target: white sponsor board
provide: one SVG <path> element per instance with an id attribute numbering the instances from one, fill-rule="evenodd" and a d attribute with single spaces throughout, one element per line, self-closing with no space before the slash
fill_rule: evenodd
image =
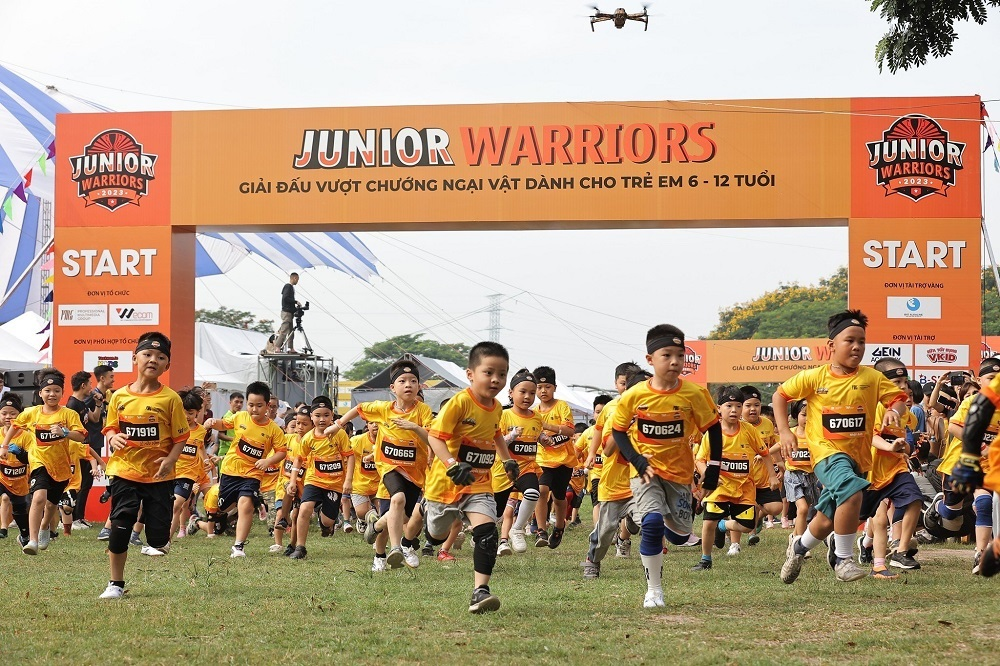
<path id="1" fill-rule="evenodd" d="M 887 300 L 887 318 L 892 319 L 941 319 L 941 297 L 889 296 Z"/>
<path id="2" fill-rule="evenodd" d="M 108 322 L 108 306 L 103 304 L 67 304 L 58 306 L 57 319 L 58 326 L 106 326 Z"/>
<path id="3" fill-rule="evenodd" d="M 142 303 L 144 304 L 110 304 L 108 313 L 109 325 L 116 326 L 154 326 L 159 324 L 159 304 Z"/>

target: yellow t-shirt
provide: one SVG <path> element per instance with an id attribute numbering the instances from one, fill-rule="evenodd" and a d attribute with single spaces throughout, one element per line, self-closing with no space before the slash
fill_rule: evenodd
<path id="1" fill-rule="evenodd" d="M 703 502 L 729 502 L 737 504 L 753 505 L 755 501 L 757 485 L 751 473 L 752 462 L 755 456 L 761 455 L 767 459 L 769 447 L 765 444 L 757 428 L 747 422 L 739 421 L 739 431 L 732 435 L 723 432 L 723 446 L 718 487 L 706 495 Z M 702 439 L 695 459 L 706 461 L 710 459 L 710 447 L 707 433 Z"/>
<path id="2" fill-rule="evenodd" d="M 676 483 L 689 484 L 693 481 L 694 459 L 689 439 L 696 433 L 703 433 L 718 421 L 717 408 L 705 387 L 678 378 L 678 385 L 670 391 L 659 391 L 653 388 L 650 380 L 634 386 L 621 395 L 611 423 L 614 430 L 627 432 L 634 419 L 636 430 L 635 442 L 638 453 L 651 455 L 649 462 L 657 476 Z"/>
<path id="3" fill-rule="evenodd" d="M 774 464 L 769 451 L 768 454 L 762 456 L 760 460 L 751 459 L 751 477 L 753 480 L 756 488 L 769 488 L 766 466 Z M 756 429 L 761 439 L 769 449 L 777 440 L 774 424 L 766 416 L 761 416 L 758 424 L 747 424 Z"/>
<path id="4" fill-rule="evenodd" d="M 428 434 L 446 443 L 450 454 L 456 461 L 468 463 L 472 466 L 474 482 L 467 486 L 456 486 L 448 476 L 446 464 L 435 456 L 428 473 L 424 489 L 426 499 L 450 505 L 464 495 L 493 492 L 491 471 L 496 458 L 496 438 L 501 435 L 499 426 L 503 409 L 495 398 L 490 406 L 478 402 L 468 387 L 452 397 L 439 413 Z"/>
<path id="5" fill-rule="evenodd" d="M 352 493 L 370 497 L 374 496 L 378 488 L 380 477 L 374 460 L 367 462 L 363 460 L 365 456 L 373 456 L 377 442 L 373 442 L 366 431 L 350 439 L 355 459 Z"/>
<path id="6" fill-rule="evenodd" d="M 71 440 L 69 445 L 71 465 L 71 476 L 66 488 L 67 491 L 79 491 L 82 484 L 82 468 L 79 462 L 88 457 L 90 453 L 90 447 L 88 442 L 76 442 Z"/>
<path id="7" fill-rule="evenodd" d="M 275 464 L 270 466 L 264 470 L 264 477 L 261 482 L 260 491 L 263 493 L 275 491 L 281 475 L 282 466 L 283 460 Z M 286 453 L 287 458 L 287 447 L 283 439 L 281 444 L 275 447 L 275 452 L 281 451 Z"/>
<path id="8" fill-rule="evenodd" d="M 218 483 L 215 484 L 211 485 L 205 493 L 203 502 L 206 513 L 210 515 L 219 513 L 219 491 L 220 487 Z"/>
<path id="9" fill-rule="evenodd" d="M 8 452 L 7 457 L 0 460 L 0 482 L 8 491 L 17 496 L 26 496 L 29 490 L 28 478 L 29 474 L 29 466 L 16 458 L 13 454 Z M 28 452 L 34 444 L 34 438 L 30 432 L 23 430 L 12 437 L 10 444 L 15 445 Z"/>
<path id="10" fill-rule="evenodd" d="M 291 433 L 284 436 L 284 444 L 286 451 L 286 458 L 280 463 L 280 473 L 278 482 L 275 488 L 276 500 L 283 499 L 285 495 L 285 486 L 287 483 L 296 457 L 301 457 L 301 440 L 297 434 Z M 301 464 L 296 476 L 296 481 L 298 493 L 299 498 L 304 485 L 305 468 Z"/>
<path id="11" fill-rule="evenodd" d="M 868 477 L 872 490 L 879 490 L 890 484 L 899 473 L 909 473 L 908 454 L 879 450 L 873 444 L 871 448 L 872 462 Z M 882 426 L 886 408 L 880 404 L 876 407 L 876 414 L 874 422 L 874 434 L 883 435 L 887 437 L 896 437 L 905 439 L 905 430 L 908 426 L 911 430 L 915 428 L 917 423 L 916 416 L 908 411 L 906 416 L 902 418 L 900 427 Z"/>
<path id="12" fill-rule="evenodd" d="M 559 466 L 576 467 L 576 454 L 572 440 L 572 435 L 557 435 L 551 432 L 547 432 L 552 438 L 552 445 L 539 444 L 537 448 L 536 461 L 540 467 L 554 468 Z M 568 404 L 561 400 L 555 400 L 552 406 L 547 410 L 539 406 L 536 412 L 540 417 L 543 423 L 552 426 L 568 426 L 571 430 L 574 425 L 571 409 Z"/>
<path id="13" fill-rule="evenodd" d="M 604 454 L 604 448 L 613 442 L 610 435 L 611 429 L 610 424 L 607 429 L 609 438 L 601 446 L 601 453 L 603 457 L 603 469 L 598 484 L 598 502 L 625 500 L 632 497 L 630 479 L 637 474 L 635 469 L 621 454 L 617 448 L 610 454 Z M 614 400 L 605 406 L 603 414 L 611 408 L 609 415 L 608 424 L 614 423 L 612 419 L 618 401 Z M 638 446 L 634 424 L 627 431 L 634 447 Z"/>
<path id="14" fill-rule="evenodd" d="M 338 492 L 343 492 L 347 468 L 347 459 L 355 455 L 350 440 L 343 430 L 338 430 L 334 435 L 327 437 L 318 436 L 314 428 L 303 437 L 300 447 L 301 464 L 306 469 L 304 484 Z"/>
<path id="15" fill-rule="evenodd" d="M 990 467 L 989 454 L 990 447 L 1000 430 L 1000 408 L 994 412 L 989 425 L 984 435 L 981 449 L 982 455 L 982 464 L 984 473 L 988 473 Z M 963 443 L 962 439 L 958 437 L 952 437 L 947 446 L 938 469 L 940 473 L 950 475 L 955 464 L 958 460 L 962 451 Z M 964 399 L 955 414 L 951 419 L 949 424 L 956 424 L 964 428 L 965 422 L 968 416 L 968 412 L 975 396 L 969 396 Z"/>
<path id="16" fill-rule="evenodd" d="M 163 386 L 153 394 L 133 394 L 127 386 L 115 391 L 108 406 L 108 415 L 103 433 L 121 432 L 129 440 L 125 446 L 112 454 L 108 462 L 106 472 L 109 477 L 119 477 L 136 482 L 152 483 L 160 465 L 159 460 L 168 455 L 176 443 L 187 441 L 189 429 L 182 402 L 177 393 L 168 387 Z"/>
<path id="17" fill-rule="evenodd" d="M 402 418 L 426 429 L 430 427 L 433 417 L 430 406 L 420 401 L 409 412 L 403 412 L 396 409 L 394 401 L 374 401 L 356 405 L 363 420 L 379 423 L 375 461 L 380 478 L 394 469 L 419 487 L 423 487 L 428 466 L 429 451 L 424 441 L 414 432 L 397 426 L 392 419 Z"/>
<path id="18" fill-rule="evenodd" d="M 785 460 L 786 468 L 793 471 L 797 471 L 809 473 L 813 473 L 813 464 L 807 439 L 804 434 L 799 437 L 798 428 L 792 431 L 795 435 L 797 440 L 797 449 L 790 457 Z"/>
<path id="19" fill-rule="evenodd" d="M 175 478 L 182 478 L 197 482 L 204 476 L 205 469 L 204 465 L 205 455 L 204 444 L 207 432 L 203 425 L 198 424 L 190 432 L 175 466 Z"/>
<path id="20" fill-rule="evenodd" d="M 809 417 L 806 423 L 806 430 L 813 466 L 835 453 L 845 453 L 855 461 L 863 473 L 870 469 L 871 459 L 870 450 L 876 405 L 880 403 L 888 407 L 905 398 L 905 394 L 881 373 L 864 365 L 849 375 L 837 375 L 828 364 L 800 372 L 783 383 L 777 390 L 788 400 L 806 399 Z"/>
<path id="21" fill-rule="evenodd" d="M 537 456 L 539 448 L 537 441 L 542 431 L 542 418 L 538 411 L 532 409 L 529 416 L 520 416 L 512 409 L 505 409 L 501 415 L 500 426 L 501 432 L 505 435 L 517 427 L 523 428 L 521 434 L 508 445 L 510 455 L 519 464 L 519 476 L 528 473 L 540 474 L 541 470 L 537 462 Z M 500 464 L 500 472 L 506 479 L 505 475 Z"/>
<path id="22" fill-rule="evenodd" d="M 595 424 L 591 433 L 597 433 L 600 438 L 600 443 L 595 454 L 595 458 L 594 467 L 591 471 L 591 479 L 595 478 L 600 479 L 603 473 L 604 457 L 604 447 L 607 441 L 611 436 L 612 428 L 609 419 L 618 403 L 619 397 L 617 396 L 606 404 L 595 420 Z M 588 448 L 591 441 L 587 443 Z"/>
<path id="23" fill-rule="evenodd" d="M 42 414 L 42 406 L 32 406 L 23 411 L 11 422 L 17 427 L 30 433 L 33 437 L 33 443 L 28 449 L 30 473 L 43 466 L 54 481 L 68 481 L 71 475 L 70 440 L 65 437 L 51 433 L 50 429 L 53 424 L 61 425 L 71 431 L 86 434 L 78 413 L 65 407 L 60 407 L 54 414 Z"/>
<path id="24" fill-rule="evenodd" d="M 234 431 L 233 441 L 222 462 L 220 472 L 225 475 L 256 479 L 263 482 L 265 475 L 265 471 L 255 467 L 256 462 L 268 458 L 277 450 L 283 447 L 285 434 L 278 425 L 269 419 L 265 425 L 260 425 L 254 422 L 249 412 L 242 411 L 223 419 L 223 426 Z"/>

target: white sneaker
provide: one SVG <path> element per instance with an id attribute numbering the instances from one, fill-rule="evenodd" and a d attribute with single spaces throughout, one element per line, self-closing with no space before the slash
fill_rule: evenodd
<path id="1" fill-rule="evenodd" d="M 246 555 L 243 549 L 233 546 L 231 549 L 231 553 L 230 558 L 245 558 Z"/>
<path id="2" fill-rule="evenodd" d="M 727 556 L 735 556 L 741 554 L 741 548 L 739 543 L 732 543 L 729 548 L 727 552 Z"/>
<path id="3" fill-rule="evenodd" d="M 49 545 L 51 537 L 51 533 L 49 529 L 44 528 L 39 530 L 39 535 L 37 545 L 39 550 L 46 550 Z"/>
<path id="4" fill-rule="evenodd" d="M 81 530 L 85 530 L 90 528 L 90 525 L 85 523 L 81 520 L 77 520 L 72 523 L 72 531 Z"/>
<path id="5" fill-rule="evenodd" d="M 519 553 L 524 553 L 527 549 L 527 545 L 525 537 L 525 531 L 523 530 L 511 529 L 509 534 L 510 538 L 510 544 L 514 552 Z"/>
<path id="6" fill-rule="evenodd" d="M 22 553 L 29 555 L 37 555 L 39 551 L 39 547 L 37 541 L 30 541 L 22 547 Z"/>
<path id="7" fill-rule="evenodd" d="M 371 572 L 383 572 L 387 570 L 386 559 L 384 558 L 374 557 Z"/>
<path id="8" fill-rule="evenodd" d="M 269 553 L 277 553 L 285 551 L 285 547 L 279 544 L 275 543 L 269 547 Z"/>
<path id="9" fill-rule="evenodd" d="M 419 553 L 413 548 L 404 546 L 402 549 L 405 564 L 409 567 L 414 569 L 418 567 L 420 563 Z"/>
<path id="10" fill-rule="evenodd" d="M 141 550 L 141 554 L 149 556 L 162 556 L 166 554 L 165 549 L 160 549 L 152 547 L 148 545 L 144 545 Z"/>
<path id="11" fill-rule="evenodd" d="M 498 557 L 508 556 L 513 554 L 513 550 L 509 544 L 508 540 L 502 540 L 498 547 L 497 553 Z"/>
<path id="12" fill-rule="evenodd" d="M 125 594 L 125 588 L 117 586 L 109 582 L 108 586 L 105 590 L 99 597 L 101 599 L 117 599 L 122 598 Z"/>
<path id="13" fill-rule="evenodd" d="M 650 590 L 646 592 L 643 603 L 644 608 L 664 607 L 665 603 L 663 598 L 663 594 L 662 590 Z"/>
<path id="14" fill-rule="evenodd" d="M 343 532 L 346 534 L 354 532 L 354 527 L 350 521 L 344 520 L 342 526 Z"/>

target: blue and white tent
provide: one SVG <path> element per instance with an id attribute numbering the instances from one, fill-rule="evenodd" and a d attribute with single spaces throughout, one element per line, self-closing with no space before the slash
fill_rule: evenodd
<path id="1" fill-rule="evenodd" d="M 51 86 L 35 85 L 0 65 L 0 295 L 0 323 L 8 321 L 28 310 L 38 309 L 42 302 L 51 298 L 44 287 L 40 271 L 52 266 L 45 256 L 52 239 L 43 239 L 43 212 L 53 200 L 55 170 L 58 163 L 55 153 L 55 122 L 57 113 L 108 112 L 105 107 L 61 92 Z M 375 255 L 352 233 L 217 233 L 197 235 L 196 258 L 196 277 L 224 274 L 252 253 L 286 271 L 325 266 L 367 281 L 378 275 Z"/>

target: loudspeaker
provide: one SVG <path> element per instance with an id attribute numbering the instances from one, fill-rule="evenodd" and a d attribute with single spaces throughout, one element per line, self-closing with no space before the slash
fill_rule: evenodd
<path id="1" fill-rule="evenodd" d="M 16 371 L 13 370 L 4 372 L 4 384 L 12 389 L 32 389 L 36 388 L 34 371 Z"/>
<path id="2" fill-rule="evenodd" d="M 25 409 L 36 404 L 35 400 L 37 393 L 33 388 L 29 388 L 27 389 L 12 389 L 9 393 L 17 394 L 21 399 L 22 405 Z"/>

